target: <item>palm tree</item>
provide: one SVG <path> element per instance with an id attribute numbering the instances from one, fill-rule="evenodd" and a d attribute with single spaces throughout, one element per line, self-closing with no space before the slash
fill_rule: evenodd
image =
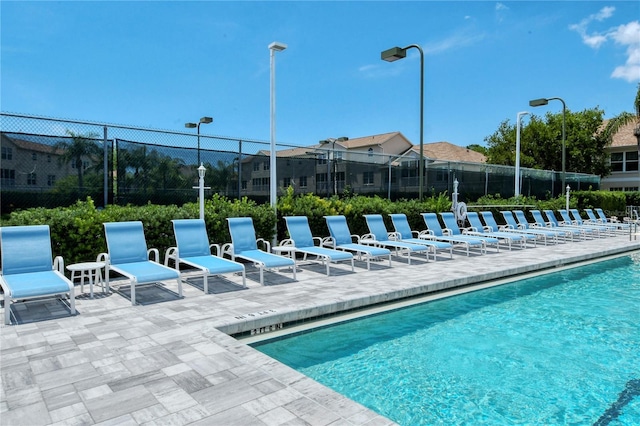
<path id="1" fill-rule="evenodd" d="M 55 149 L 61 153 L 58 159 L 60 165 L 71 163 L 76 168 L 78 176 L 78 186 L 81 191 L 84 187 L 83 176 L 84 171 L 83 166 L 83 159 L 88 157 L 93 161 L 100 155 L 101 151 L 99 146 L 92 140 L 98 136 L 92 133 L 84 135 L 77 134 L 67 129 L 66 133 L 71 137 L 71 141 L 62 141 L 55 144 Z"/>
<path id="2" fill-rule="evenodd" d="M 637 92 L 634 104 L 635 110 L 635 114 L 628 112 L 623 112 L 617 116 L 609 120 L 604 129 L 603 133 L 609 144 L 611 143 L 615 134 L 623 127 L 629 123 L 636 121 L 636 126 L 634 130 L 634 135 L 640 139 L 640 84 L 638 84 Z"/>

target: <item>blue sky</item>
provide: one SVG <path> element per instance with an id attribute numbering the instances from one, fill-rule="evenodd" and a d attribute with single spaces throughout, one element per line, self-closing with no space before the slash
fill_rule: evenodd
<path id="1" fill-rule="evenodd" d="M 640 72 L 640 5 L 637 1 L 531 2 L 448 1 L 252 2 L 177 1 L 151 2 L 40 2 L 3 0 L 0 4 L 1 25 L 0 102 L 1 111 L 183 131 L 186 121 L 196 121 L 202 116 L 214 116 L 214 123 L 201 128 L 203 134 L 269 141 L 270 133 L 269 43 L 276 41 L 288 44 L 287 50 L 276 53 L 277 141 L 306 146 L 330 137 L 358 137 L 399 130 L 416 145 L 419 141 L 419 54 L 414 48 L 405 59 L 391 63 L 380 60 L 381 50 L 418 43 L 425 52 L 424 142 L 447 141 L 460 145 L 481 144 L 507 118 L 513 123 L 519 110 L 538 114 L 562 111 L 559 101 L 533 109 L 527 104 L 531 98 L 562 97 L 573 112 L 600 106 L 607 118 L 632 109 Z"/>

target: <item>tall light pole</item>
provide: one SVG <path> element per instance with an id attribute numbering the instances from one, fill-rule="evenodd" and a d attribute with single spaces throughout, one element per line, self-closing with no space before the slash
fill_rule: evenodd
<path id="1" fill-rule="evenodd" d="M 275 87 L 275 52 L 285 50 L 288 45 L 278 42 L 272 42 L 268 47 L 270 51 L 270 205 L 276 211 L 277 199 L 276 148 L 276 126 L 275 122 L 276 114 Z"/>
<path id="2" fill-rule="evenodd" d="M 200 147 L 200 125 L 203 124 L 207 124 L 212 123 L 213 119 L 214 118 L 210 117 L 205 116 L 205 117 L 200 118 L 199 122 L 195 123 L 191 122 L 185 123 L 185 127 L 188 128 L 197 128 L 197 164 L 199 165 L 201 164 Z"/>
<path id="3" fill-rule="evenodd" d="M 565 145 L 566 141 L 565 131 L 566 121 L 566 105 L 563 99 L 556 97 L 550 98 L 543 98 L 531 100 L 528 104 L 532 107 L 547 105 L 550 100 L 559 100 L 562 104 L 563 108 L 562 112 L 563 116 L 562 125 L 562 187 L 564 192 L 566 177 L 566 149 Z"/>
<path id="4" fill-rule="evenodd" d="M 335 142 L 343 142 L 348 140 L 348 137 L 341 137 L 337 138 L 330 138 L 325 140 L 321 140 L 319 144 L 327 144 L 332 143 L 331 158 L 327 160 L 330 161 L 331 165 L 330 170 L 332 170 L 331 174 L 333 175 L 333 179 L 331 179 L 332 175 L 328 176 L 328 180 L 333 181 L 333 191 L 334 195 L 337 195 L 337 177 L 335 153 Z M 329 155 L 326 156 L 329 157 Z"/>
<path id="5" fill-rule="evenodd" d="M 419 175 L 419 200 L 422 201 L 423 197 L 424 173 L 424 146 L 423 135 L 424 101 L 424 54 L 422 49 L 419 45 L 413 44 L 402 48 L 396 47 L 386 50 L 381 53 L 381 59 L 390 62 L 405 58 L 406 56 L 406 51 L 411 48 L 416 48 L 420 53 L 421 64 L 420 81 L 420 124 Z"/>
<path id="6" fill-rule="evenodd" d="M 521 117 L 530 113 L 523 110 L 523 112 L 517 112 L 517 118 L 516 141 L 515 177 L 515 183 L 514 196 L 517 197 L 520 195 L 520 143 L 521 121 Z"/>

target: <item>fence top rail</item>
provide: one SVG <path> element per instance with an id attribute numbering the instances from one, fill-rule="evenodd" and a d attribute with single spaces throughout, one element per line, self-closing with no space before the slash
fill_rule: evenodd
<path id="1" fill-rule="evenodd" d="M 512 204 L 489 205 L 471 205 L 467 204 L 467 209 L 471 209 L 490 208 L 503 208 L 501 207 L 508 208 L 516 207 L 521 208 L 533 208 L 537 207 L 534 205 Z"/>

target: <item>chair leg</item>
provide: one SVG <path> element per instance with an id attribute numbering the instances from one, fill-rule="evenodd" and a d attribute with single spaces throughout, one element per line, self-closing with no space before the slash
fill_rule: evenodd
<path id="1" fill-rule="evenodd" d="M 132 305 L 135 306 L 136 304 L 135 290 L 136 282 L 134 279 L 131 279 L 130 282 L 131 300 Z"/>
<path id="2" fill-rule="evenodd" d="M 75 288 L 72 286 L 71 286 L 69 294 L 69 300 L 71 315 L 76 315 L 75 300 Z"/>
<path id="3" fill-rule="evenodd" d="M 11 321 L 10 317 L 11 315 L 11 299 L 8 295 L 8 291 L 4 293 L 4 321 L 5 325 L 10 325 Z"/>
<path id="4" fill-rule="evenodd" d="M 242 279 L 243 285 L 245 288 L 247 287 L 246 282 L 246 272 L 244 267 L 243 265 L 242 274 Z"/>

